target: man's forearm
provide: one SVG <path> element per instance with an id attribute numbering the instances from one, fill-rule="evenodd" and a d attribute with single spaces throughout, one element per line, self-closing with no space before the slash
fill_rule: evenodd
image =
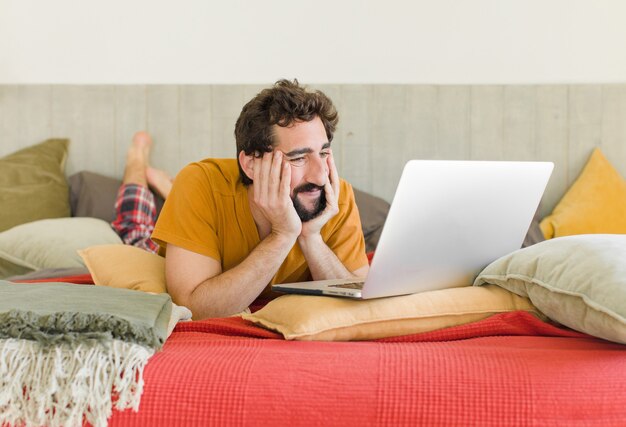
<path id="1" fill-rule="evenodd" d="M 270 234 L 237 266 L 205 281 L 198 286 L 193 292 L 190 299 L 192 303 L 190 308 L 194 314 L 194 318 L 198 319 L 212 317 L 223 317 L 241 312 L 253 302 L 272 279 L 294 244 L 295 240 L 285 236 Z"/>
<path id="2" fill-rule="evenodd" d="M 326 244 L 320 234 L 311 236 L 298 238 L 298 242 L 309 267 L 313 280 L 338 279 L 355 277 L 343 264 L 334 253 Z"/>

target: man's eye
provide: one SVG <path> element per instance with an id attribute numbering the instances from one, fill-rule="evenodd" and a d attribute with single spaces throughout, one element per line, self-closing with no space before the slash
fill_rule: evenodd
<path id="1" fill-rule="evenodd" d="M 327 158 L 330 154 L 330 152 L 321 152 L 320 155 L 321 158 Z"/>
<path id="2" fill-rule="evenodd" d="M 289 158 L 289 163 L 293 166 L 300 167 L 298 166 L 303 166 L 306 162 L 306 161 L 305 157 L 298 157 L 290 159 Z"/>

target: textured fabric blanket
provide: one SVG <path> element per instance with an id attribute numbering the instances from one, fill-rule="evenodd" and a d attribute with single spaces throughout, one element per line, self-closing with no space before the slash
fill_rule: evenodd
<path id="1" fill-rule="evenodd" d="M 230 426 L 554 426 L 626 426 L 626 346 L 605 341 L 548 324 L 525 312 L 510 312 L 496 315 L 482 321 L 430 332 L 365 342 L 286 342 L 281 335 L 258 327 L 240 318 L 213 319 L 179 323 L 161 351 L 152 358 L 145 371 L 146 384 L 139 412 L 114 411 L 109 427 Z"/>
<path id="2" fill-rule="evenodd" d="M 0 281 L 0 425 L 51 426 L 83 425 L 84 420 L 95 426 L 105 426 L 113 408 L 138 410 L 143 384 L 143 370 L 150 357 L 161 348 L 167 337 L 172 310 L 171 299 L 167 294 L 153 295 L 136 291 L 93 286 L 79 286 L 61 283 L 22 284 Z"/>

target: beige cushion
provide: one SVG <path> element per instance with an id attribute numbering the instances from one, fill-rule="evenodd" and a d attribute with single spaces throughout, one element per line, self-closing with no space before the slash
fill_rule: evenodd
<path id="1" fill-rule="evenodd" d="M 0 233 L 0 277 L 7 277 L 44 269 L 63 268 L 78 268 L 84 266 L 77 250 L 98 244 L 123 243 L 107 222 L 93 218 L 69 218 L 45 219 L 19 225 Z"/>
<path id="2" fill-rule="evenodd" d="M 333 341 L 366 340 L 426 332 L 477 321 L 498 313 L 520 310 L 539 313 L 527 300 L 495 286 L 482 288 L 472 287 L 464 287 L 433 291 L 401 296 L 360 301 L 334 297 L 295 295 L 287 295 L 277 298 L 255 313 L 241 316 L 245 319 L 280 333 L 287 339 Z"/>
<path id="3" fill-rule="evenodd" d="M 64 172 L 66 158 L 69 141 L 60 139 L 47 141 L 15 152 L 0 159 L 0 231 L 4 231 L 17 225 L 41 219 L 49 218 L 70 217 L 69 192 Z"/>
<path id="4" fill-rule="evenodd" d="M 158 293 L 166 293 L 165 276 L 165 265 L 164 258 L 133 246 L 125 245 L 100 245 L 84 249 L 79 252 L 91 274 L 95 284 L 99 285 Z"/>
<path id="5" fill-rule="evenodd" d="M 527 296 L 538 309 L 551 319 L 576 330 L 612 341 L 626 344 L 626 235 L 603 235 L 599 234 L 570 236 L 552 239 L 512 253 L 494 262 L 485 268 L 475 280 L 475 285 L 495 284 L 523 296 Z"/>

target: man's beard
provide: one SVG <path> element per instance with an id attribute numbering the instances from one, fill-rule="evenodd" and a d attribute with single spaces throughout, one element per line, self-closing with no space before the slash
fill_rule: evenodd
<path id="1" fill-rule="evenodd" d="M 308 183 L 294 189 L 291 198 L 295 209 L 302 222 L 307 222 L 317 217 L 325 210 L 327 201 L 325 195 L 324 187 L 309 183 Z M 304 207 L 297 197 L 298 193 L 312 191 L 317 189 L 321 190 L 319 198 L 315 201 L 313 206 L 310 210 Z"/>

